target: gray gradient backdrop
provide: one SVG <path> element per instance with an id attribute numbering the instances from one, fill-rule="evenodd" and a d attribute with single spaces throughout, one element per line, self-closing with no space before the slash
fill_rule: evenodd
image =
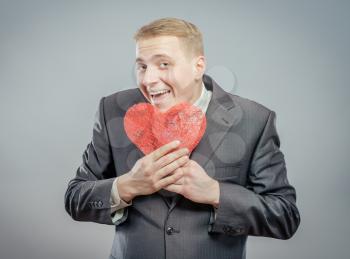
<path id="1" fill-rule="evenodd" d="M 255 237 L 249 237 L 247 259 L 279 258 L 289 259 L 302 258 L 349 258 L 350 211 L 349 170 L 350 120 L 349 87 L 350 62 L 349 1 L 314 0 L 268 1 L 161 1 L 139 4 L 131 1 L 8 1 L 0 0 L 0 111 L 1 115 L 0 198 L 0 259 L 82 258 L 86 259 L 107 258 L 112 242 L 114 227 L 96 224 L 74 222 L 64 210 L 63 196 L 69 180 L 74 174 L 81 161 L 81 156 L 91 138 L 94 115 L 100 98 L 119 90 L 135 86 L 132 73 L 135 51 L 132 36 L 138 27 L 156 18 L 174 16 L 187 19 L 198 25 L 203 32 L 209 72 L 224 88 L 237 94 L 257 101 L 276 111 L 282 150 L 285 154 L 290 182 L 296 187 L 302 222 L 297 234 L 288 241 Z"/>

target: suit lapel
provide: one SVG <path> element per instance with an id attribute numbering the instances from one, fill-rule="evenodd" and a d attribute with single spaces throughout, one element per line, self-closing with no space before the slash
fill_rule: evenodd
<path id="1" fill-rule="evenodd" d="M 207 123 L 207 127 L 204 135 L 200 142 L 197 146 L 193 151 L 190 158 L 195 161 L 205 170 L 211 157 L 213 156 L 215 151 L 222 141 L 232 125 L 233 125 L 236 119 L 234 115 L 235 107 L 234 103 L 229 95 L 209 77 L 205 75 L 203 78 L 203 81 L 207 89 L 212 91 L 212 97 L 207 110 L 206 115 Z M 181 195 L 177 194 L 173 197 L 169 210 L 173 209 L 182 197 Z"/>
<path id="2" fill-rule="evenodd" d="M 230 128 L 235 122 L 237 118 L 235 115 L 234 103 L 231 97 L 210 77 L 204 74 L 203 79 L 205 87 L 212 92 L 212 97 L 206 113 L 207 127 L 204 135 L 199 143 L 189 158 L 195 161 L 205 170 L 211 157 L 213 156 L 215 151 L 222 141 Z M 157 193 L 162 197 L 169 208 L 169 212 L 175 207 L 182 197 L 181 195 L 169 192 L 165 190 L 161 190 Z M 137 98 L 139 102 L 145 102 L 149 103 L 147 99 L 146 99 L 138 88 L 139 92 Z"/>
<path id="3" fill-rule="evenodd" d="M 199 144 L 195 149 L 192 154 L 190 158 L 195 161 L 204 168 L 205 168 L 212 155 L 213 155 L 216 149 L 223 140 L 229 129 L 232 125 L 232 113 L 224 107 L 217 102 L 214 100 L 209 106 L 206 114 L 207 124 L 207 128 L 205 133 L 202 139 Z"/>

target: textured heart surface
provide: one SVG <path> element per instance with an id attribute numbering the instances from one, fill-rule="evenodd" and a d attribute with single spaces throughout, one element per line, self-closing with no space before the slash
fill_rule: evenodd
<path id="1" fill-rule="evenodd" d="M 186 147 L 191 151 L 197 146 L 205 132 L 206 126 L 206 119 L 205 115 L 200 108 L 186 103 L 182 103 L 174 106 L 165 112 L 164 113 L 160 112 L 157 108 L 147 103 L 140 103 L 134 105 L 128 109 L 124 118 L 124 125 L 125 131 L 130 140 L 145 154 L 148 154 L 160 147 L 174 140 L 179 140 L 181 143 L 179 148 Z"/>

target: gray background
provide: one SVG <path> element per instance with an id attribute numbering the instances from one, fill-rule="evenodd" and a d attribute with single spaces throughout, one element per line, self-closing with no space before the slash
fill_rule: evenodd
<path id="1" fill-rule="evenodd" d="M 350 217 L 348 155 L 350 125 L 349 82 L 350 62 L 349 1 L 276 1 L 164 1 L 138 3 L 131 1 L 0 1 L 0 111 L 1 115 L 0 198 L 0 259 L 108 258 L 114 231 L 112 226 L 74 222 L 64 211 L 63 197 L 68 182 L 81 162 L 81 156 L 91 137 L 94 116 L 100 98 L 121 89 L 134 87 L 133 67 L 135 48 L 132 36 L 138 27 L 156 18 L 171 16 L 189 19 L 203 31 L 209 71 L 225 89 L 263 104 L 277 112 L 277 125 L 286 159 L 290 182 L 296 187 L 302 222 L 297 234 L 289 241 L 252 237 L 248 238 L 247 259 L 280 258 L 349 258 Z"/>

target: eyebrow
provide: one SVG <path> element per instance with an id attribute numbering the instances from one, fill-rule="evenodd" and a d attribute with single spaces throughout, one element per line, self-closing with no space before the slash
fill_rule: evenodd
<path id="1" fill-rule="evenodd" d="M 152 56 L 151 60 L 154 60 L 164 58 L 172 60 L 173 59 L 169 56 L 165 54 L 158 54 L 153 56 Z M 137 63 L 139 62 L 143 62 L 145 61 L 141 58 L 136 58 L 135 62 Z"/>

